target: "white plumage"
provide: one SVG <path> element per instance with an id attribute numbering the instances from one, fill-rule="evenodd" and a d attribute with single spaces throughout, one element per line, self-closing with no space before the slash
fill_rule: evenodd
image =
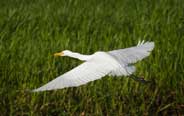
<path id="1" fill-rule="evenodd" d="M 77 67 L 68 72 L 67 72 L 53 80 L 48 83 L 37 89 L 34 89 L 33 92 L 43 91 L 47 90 L 51 90 L 60 89 L 68 87 L 76 87 L 101 78 L 106 75 L 115 76 L 122 76 L 122 75 L 126 76 L 130 75 L 135 72 L 135 68 L 132 63 L 135 63 L 140 60 L 141 60 L 146 57 L 149 56 L 151 50 L 152 51 L 154 47 L 154 42 L 148 42 L 144 43 L 144 41 L 140 43 L 136 46 L 124 49 L 115 50 L 107 52 L 97 52 L 91 55 L 84 55 L 77 53 L 72 52 L 68 50 L 58 53 L 54 54 L 57 56 L 67 56 L 71 57 L 76 58 L 85 62 Z"/>

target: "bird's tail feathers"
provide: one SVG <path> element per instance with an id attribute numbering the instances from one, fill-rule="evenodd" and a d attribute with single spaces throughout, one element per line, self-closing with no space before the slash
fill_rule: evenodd
<path id="1" fill-rule="evenodd" d="M 125 68 L 128 74 L 129 75 L 130 75 L 136 71 L 136 70 L 135 66 L 131 65 L 132 66 L 126 66 Z"/>

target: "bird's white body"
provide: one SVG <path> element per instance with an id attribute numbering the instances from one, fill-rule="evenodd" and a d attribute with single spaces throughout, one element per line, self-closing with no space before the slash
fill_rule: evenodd
<path id="1" fill-rule="evenodd" d="M 33 90 L 33 92 L 43 91 L 47 90 L 51 90 L 60 89 L 68 87 L 74 87 L 82 85 L 87 83 L 101 78 L 105 76 L 105 75 L 116 76 L 122 76 L 122 75 L 126 76 L 130 75 L 135 72 L 135 68 L 132 64 L 148 56 L 154 47 L 154 43 L 152 42 L 145 42 L 147 43 L 141 42 L 143 43 L 138 43 L 138 45 L 137 46 L 124 49 L 122 49 L 106 52 L 97 52 L 91 55 L 84 55 L 77 53 L 72 52 L 68 50 L 62 52 L 62 56 L 67 56 L 71 57 L 76 58 L 85 62 L 70 71 L 65 73 L 62 75 L 51 81 L 45 85 L 37 89 Z"/>

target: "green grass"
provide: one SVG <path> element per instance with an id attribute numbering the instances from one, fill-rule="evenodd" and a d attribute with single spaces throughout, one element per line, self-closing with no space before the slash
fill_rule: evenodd
<path id="1" fill-rule="evenodd" d="M 183 108 L 184 102 L 184 41 L 184 0 L 155 0 L 151 1 L 135 0 L 87 0 L 1 0 L 0 3 L 0 115 L 78 115 L 82 113 L 86 115 L 155 115 L 184 114 Z M 28 89 L 34 89 L 44 84 L 76 66 L 82 62 L 67 57 L 61 58 L 57 58 L 53 57 L 53 53 L 66 49 L 86 54 L 91 54 L 97 51 L 101 50 L 105 51 L 129 47 L 137 44 L 138 40 L 155 41 L 155 48 L 150 56 L 142 61 L 136 64 L 137 68 L 136 75 L 143 76 L 148 80 L 152 80 L 154 83 L 145 85 L 124 77 L 117 78 L 109 77 L 108 76 L 101 79 L 76 88 L 68 88 L 56 91 L 34 93 L 24 92 Z"/>

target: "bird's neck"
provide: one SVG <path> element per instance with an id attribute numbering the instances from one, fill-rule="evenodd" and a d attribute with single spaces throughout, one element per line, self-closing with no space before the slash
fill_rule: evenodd
<path id="1" fill-rule="evenodd" d="M 67 56 L 78 59 L 84 61 L 88 61 L 91 57 L 91 55 L 85 55 L 78 53 L 72 52 L 71 54 L 67 55 Z"/>

